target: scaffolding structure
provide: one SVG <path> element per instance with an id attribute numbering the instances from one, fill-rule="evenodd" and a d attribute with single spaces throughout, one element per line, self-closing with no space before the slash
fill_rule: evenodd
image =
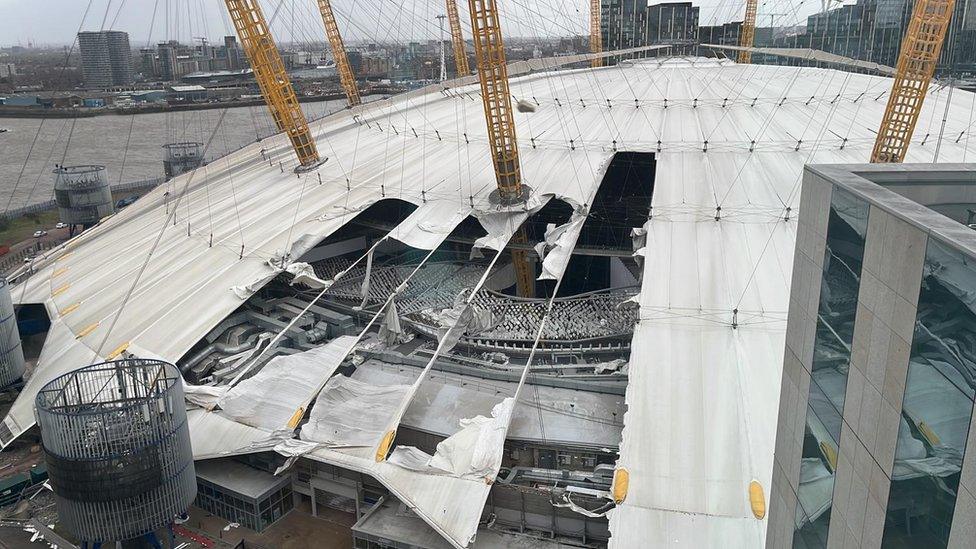
<path id="1" fill-rule="evenodd" d="M 747 0 L 746 9 L 741 32 L 740 46 L 744 48 L 752 48 L 754 44 L 758 4 L 758 0 Z M 747 64 L 751 63 L 751 51 L 745 49 L 738 52 L 737 62 L 743 64 Z"/>
<path id="2" fill-rule="evenodd" d="M 347 97 L 349 106 L 355 106 L 361 104 L 361 97 L 356 82 L 337 23 L 332 10 L 330 0 L 318 0 L 318 5 L 337 69 L 341 85 Z"/>
<path id="3" fill-rule="evenodd" d="M 162 145 L 164 156 L 164 174 L 167 180 L 178 175 L 191 171 L 203 165 L 204 158 L 203 155 L 204 144 L 199 142 L 175 142 Z"/>
<path id="4" fill-rule="evenodd" d="M 954 0 L 919 0 L 914 6 L 912 16 L 901 47 L 896 73 L 885 112 L 872 153 L 871 163 L 898 163 L 904 160 L 948 31 Z"/>
<path id="5" fill-rule="evenodd" d="M 466 76 L 471 73 L 465 49 L 465 44 L 462 33 L 456 0 L 446 0 L 446 9 L 450 27 L 455 64 L 457 76 Z"/>
<path id="6" fill-rule="evenodd" d="M 497 8 L 496 0 L 468 0 L 480 84 L 498 190 L 497 195 L 500 205 L 510 205 L 524 202 L 528 195 L 527 188 L 522 183 L 516 133 L 513 116 L 504 48 Z M 528 254 L 523 250 L 512 250 L 512 260 L 516 272 L 517 290 L 521 297 L 534 297 L 534 274 L 528 262 Z M 514 236 L 515 243 L 527 243 L 527 237 L 523 226 Z"/>
<path id="7" fill-rule="evenodd" d="M 60 166 L 54 169 L 54 193 L 60 221 L 70 226 L 73 230 L 76 225 L 87 228 L 93 226 L 103 218 L 114 213 L 115 209 L 110 185 L 105 173 L 105 165 L 78 165 L 76 166 Z"/>
<path id="8" fill-rule="evenodd" d="M 590 0 L 590 49 L 591 53 L 602 53 L 601 12 L 601 0 Z M 591 63 L 593 68 L 598 68 L 603 66 L 603 58 L 594 58 Z"/>
<path id="9" fill-rule="evenodd" d="M 127 359 L 84 367 L 54 379 L 42 388 L 36 398 L 36 414 L 49 475 L 62 525 L 80 540 L 86 542 L 124 541 L 134 539 L 170 524 L 174 516 L 184 512 L 196 497 L 196 481 L 180 373 L 173 365 L 157 360 Z"/>
<path id="10" fill-rule="evenodd" d="M 295 151 L 301 166 L 309 167 L 319 163 L 319 156 L 305 117 L 261 9 L 257 0 L 225 0 L 226 6 L 260 89 L 278 129 L 286 133 Z"/>

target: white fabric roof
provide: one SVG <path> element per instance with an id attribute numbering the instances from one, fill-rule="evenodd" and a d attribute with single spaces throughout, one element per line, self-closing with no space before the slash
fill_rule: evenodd
<path id="1" fill-rule="evenodd" d="M 555 195 L 578 205 L 589 205 L 615 149 L 658 152 L 652 219 L 647 223 L 641 317 L 635 336 L 619 465 L 631 471 L 628 499 L 609 515 L 613 546 L 759 546 L 765 538 L 765 521 L 753 518 L 748 505 L 748 482 L 758 480 L 768 495 L 795 230 L 792 220 L 798 211 L 798 188 L 804 163 L 867 161 L 885 104 L 888 78 L 823 69 L 748 65 L 710 59 L 668 59 L 518 77 L 511 82 L 512 95 L 539 103 L 535 113 L 516 113 L 523 176 L 541 201 Z M 137 355 L 175 361 L 244 301 L 233 287 L 258 287 L 276 272 L 267 260 L 289 253 L 292 260 L 381 198 L 398 198 L 418 205 L 438 219 L 415 218 L 394 231 L 396 239 L 422 247 L 436 245 L 465 212 L 489 219 L 488 195 L 495 187 L 476 84 L 461 88 L 415 92 L 312 122 L 320 153 L 330 159 L 318 170 L 296 177 L 294 156 L 282 135 L 245 148 L 162 187 L 40 261 L 37 273 L 11 291 L 18 303 L 44 303 L 54 321 L 35 372 L 4 421 L 3 445 L 33 424 L 32 399 L 43 384 L 58 375 L 124 349 Z M 319 449 L 310 456 L 375 475 L 455 545 L 464 545 L 474 532 L 489 488 L 484 482 L 415 473 L 353 452 Z M 266 434 L 217 414 L 195 411 L 190 426 L 197 458 L 248 450 Z M 907 159 L 929 161 L 939 129 L 947 90 L 932 90 Z M 946 136 L 966 131 L 973 94 L 956 90 L 947 119 Z M 940 160 L 963 161 L 967 140 L 944 140 Z M 190 187 L 170 225 L 166 215 L 187 183 Z M 737 307 L 738 330 L 729 326 Z M 136 277 L 140 280 L 119 314 Z"/>

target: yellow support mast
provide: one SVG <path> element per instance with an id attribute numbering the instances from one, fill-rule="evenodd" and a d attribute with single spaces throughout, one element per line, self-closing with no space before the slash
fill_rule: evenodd
<path id="1" fill-rule="evenodd" d="M 257 0 L 225 0 L 226 6 L 260 89 L 278 129 L 287 134 L 303 168 L 319 163 L 319 156 L 293 87 L 286 72 L 279 52 L 274 42 Z"/>
<path id="2" fill-rule="evenodd" d="M 462 33 L 456 0 L 446 0 L 446 8 L 452 39 L 452 46 L 454 54 L 457 77 L 466 76 L 471 74 L 467 56 L 465 50 L 465 44 Z"/>
<path id="3" fill-rule="evenodd" d="M 361 99 L 354 75 L 350 64 L 338 26 L 331 7 L 330 0 L 318 0 L 318 5 L 336 65 L 341 84 L 347 97 L 350 107 L 361 104 Z"/>
<path id="4" fill-rule="evenodd" d="M 499 202 L 507 205 L 516 204 L 526 199 L 527 187 L 522 186 L 519 158 L 503 41 L 500 27 L 496 0 L 468 0 L 475 54 L 487 125 L 488 135 L 497 183 Z M 518 294 L 523 297 L 534 297 L 534 271 L 529 264 L 527 250 L 512 250 L 512 259 L 515 270 Z M 523 226 L 514 237 L 514 243 L 527 244 L 527 237 Z"/>
<path id="5" fill-rule="evenodd" d="M 740 39 L 740 46 L 744 48 L 753 48 L 754 42 L 758 4 L 758 0 L 747 0 L 745 14 Z M 738 54 L 737 62 L 743 64 L 747 64 L 751 63 L 751 51 L 742 50 Z"/>
<path id="6" fill-rule="evenodd" d="M 590 0 L 590 49 L 591 53 L 602 53 L 601 11 L 601 0 Z M 592 68 L 598 68 L 603 66 L 603 58 L 597 58 L 592 60 Z"/>
<path id="7" fill-rule="evenodd" d="M 917 0 L 900 51 L 893 85 L 871 157 L 871 163 L 898 163 L 904 160 L 931 80 L 947 34 L 955 0 Z"/>

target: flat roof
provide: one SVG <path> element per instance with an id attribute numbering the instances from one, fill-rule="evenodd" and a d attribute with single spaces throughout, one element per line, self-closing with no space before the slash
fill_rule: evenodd
<path id="1" fill-rule="evenodd" d="M 395 499 L 387 498 L 376 505 L 359 520 L 352 528 L 353 532 L 361 535 L 393 541 L 427 549 L 451 549 L 451 545 L 423 520 L 414 514 L 403 504 Z M 555 540 L 542 539 L 513 533 L 500 532 L 479 527 L 475 544 L 478 549 L 556 549 L 566 547 L 579 548 L 578 544 L 568 545 Z"/>
<path id="2" fill-rule="evenodd" d="M 291 482 L 289 477 L 278 477 L 272 474 L 246 465 L 229 458 L 205 460 L 195 462 L 196 477 L 255 500 L 260 500 L 267 494 Z"/>

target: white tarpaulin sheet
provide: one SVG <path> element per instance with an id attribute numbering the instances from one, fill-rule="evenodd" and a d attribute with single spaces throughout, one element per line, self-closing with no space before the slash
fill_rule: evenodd
<path id="1" fill-rule="evenodd" d="M 472 253 L 476 253 L 474 249 L 487 248 L 502 252 L 515 233 L 530 216 L 535 213 L 549 202 L 552 196 L 536 194 L 530 198 L 522 208 L 517 210 L 507 209 L 495 209 L 487 211 L 474 211 L 473 214 L 488 234 L 477 239 L 474 243 Z"/>
<path id="2" fill-rule="evenodd" d="M 545 232 L 545 241 L 537 244 L 535 250 L 542 259 L 542 272 L 538 278 L 540 280 L 556 280 L 560 278 L 567 267 L 581 229 L 587 218 L 586 211 L 575 211 L 567 223 L 557 226 L 551 223 Z"/>
<path id="3" fill-rule="evenodd" d="M 335 372 L 355 341 L 354 336 L 341 336 L 327 344 L 305 352 L 275 357 L 256 374 L 230 389 L 218 402 L 225 415 L 241 423 L 266 430 L 273 431 L 284 428 L 299 408 L 314 397 L 315 393 Z"/>
<path id="4" fill-rule="evenodd" d="M 331 378 L 319 394 L 311 411 L 309 420 L 301 429 L 300 438 L 304 441 L 323 444 L 328 447 L 362 447 L 372 449 L 385 434 L 396 407 L 408 392 L 410 385 L 382 385 L 366 384 L 338 374 Z"/>
<path id="5" fill-rule="evenodd" d="M 490 418 L 478 415 L 470 419 L 461 419 L 460 430 L 438 444 L 434 455 L 432 456 L 414 447 L 398 446 L 388 459 L 389 463 L 411 470 L 427 474 L 444 475 L 462 478 L 493 481 L 501 465 L 502 449 L 514 404 L 514 398 L 506 398 L 494 407 Z"/>
<path id="6" fill-rule="evenodd" d="M 471 212 L 472 208 L 461 204 L 456 200 L 432 200 L 423 204 L 413 212 L 390 233 L 391 237 L 413 248 L 431 250 L 437 247 Z"/>

